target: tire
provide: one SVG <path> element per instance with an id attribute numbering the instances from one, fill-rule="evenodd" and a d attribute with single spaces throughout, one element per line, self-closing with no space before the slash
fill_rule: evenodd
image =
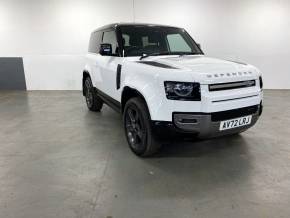
<path id="1" fill-rule="evenodd" d="M 88 76 L 85 80 L 84 85 L 85 94 L 86 102 L 87 106 L 90 111 L 99 112 L 100 112 L 103 106 L 103 102 L 101 98 L 97 95 L 97 93 L 94 88 L 92 84 L 91 78 L 89 77 Z"/>
<path id="2" fill-rule="evenodd" d="M 123 120 L 126 138 L 130 148 L 136 155 L 143 157 L 147 157 L 152 155 L 157 152 L 161 145 L 155 138 L 151 125 L 150 121 L 151 121 L 150 115 L 145 101 L 140 98 L 131 98 L 126 104 L 124 110 L 123 116 Z"/>

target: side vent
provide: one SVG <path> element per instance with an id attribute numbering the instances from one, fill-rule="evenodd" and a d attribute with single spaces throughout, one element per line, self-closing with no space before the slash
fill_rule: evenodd
<path id="1" fill-rule="evenodd" d="M 117 90 L 120 89 L 121 77 L 121 75 L 122 65 L 118 64 L 117 68 L 116 81 L 116 86 Z"/>

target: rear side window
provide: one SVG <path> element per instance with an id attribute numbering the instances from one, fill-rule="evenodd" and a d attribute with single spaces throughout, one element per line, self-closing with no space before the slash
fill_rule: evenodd
<path id="1" fill-rule="evenodd" d="M 107 43 L 112 45 L 112 55 L 117 55 L 118 53 L 118 49 L 117 49 L 118 47 L 116 35 L 115 31 L 107 31 L 105 32 L 104 33 L 102 43 Z"/>
<path id="2" fill-rule="evenodd" d="M 89 52 L 94 53 L 99 53 L 100 46 L 101 42 L 102 32 L 98 32 L 100 31 L 96 32 L 93 32 L 91 35 L 90 41 L 89 44 Z"/>

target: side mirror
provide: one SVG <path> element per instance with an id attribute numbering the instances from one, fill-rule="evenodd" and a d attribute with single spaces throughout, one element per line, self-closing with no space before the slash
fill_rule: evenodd
<path id="1" fill-rule="evenodd" d="M 103 56 L 108 56 L 112 55 L 112 45 L 110 44 L 104 43 L 100 45 L 100 49 L 99 53 Z"/>
<path id="2" fill-rule="evenodd" d="M 198 48 L 201 50 L 201 44 L 197 43 Z"/>

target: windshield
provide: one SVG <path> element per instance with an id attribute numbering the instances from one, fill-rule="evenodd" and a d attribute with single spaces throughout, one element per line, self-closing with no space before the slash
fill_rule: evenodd
<path id="1" fill-rule="evenodd" d="M 138 56 L 154 54 L 155 55 L 173 55 L 196 54 L 203 54 L 200 49 L 194 41 L 187 33 L 185 30 L 179 28 L 169 27 L 145 26 L 121 26 L 120 28 L 122 39 L 122 45 L 124 52 L 124 56 Z"/>

